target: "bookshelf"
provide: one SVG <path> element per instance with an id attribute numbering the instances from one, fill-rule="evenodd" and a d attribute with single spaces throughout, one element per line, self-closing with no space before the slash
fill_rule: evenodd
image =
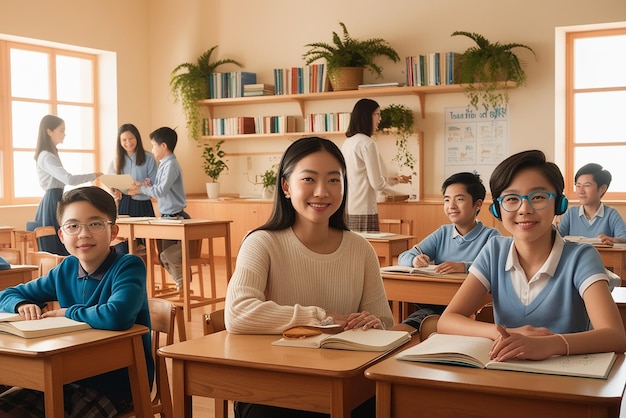
<path id="1" fill-rule="evenodd" d="M 243 97 L 239 98 L 207 99 L 198 101 L 198 105 L 204 109 L 208 118 L 212 119 L 215 108 L 232 106 L 253 105 L 265 105 L 292 103 L 298 106 L 300 114 L 304 119 L 306 115 L 306 103 L 316 101 L 329 101 L 333 100 L 384 97 L 413 96 L 417 98 L 419 103 L 419 109 L 422 119 L 425 118 L 425 96 L 431 94 L 443 94 L 464 92 L 465 85 L 456 84 L 452 85 L 417 86 L 411 87 L 385 87 L 343 91 L 335 91 L 318 93 Z M 221 136 L 202 136 L 202 139 L 216 139 L 233 140 L 249 138 L 272 138 L 279 139 L 310 134 L 306 132 L 291 132 L 278 134 L 254 134 Z M 322 132 L 326 135 L 342 134 L 345 132 Z M 515 88 L 515 84 L 508 82 L 506 88 Z"/>

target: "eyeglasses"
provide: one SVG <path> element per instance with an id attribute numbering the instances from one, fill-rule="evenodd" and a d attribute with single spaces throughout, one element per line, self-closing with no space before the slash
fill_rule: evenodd
<path id="1" fill-rule="evenodd" d="M 554 193 L 543 191 L 537 191 L 527 195 L 509 194 L 504 195 L 496 199 L 504 210 L 508 212 L 513 212 L 518 210 L 521 206 L 524 199 L 526 199 L 531 207 L 535 210 L 542 210 L 548 207 L 551 199 L 558 196 Z"/>
<path id="2" fill-rule="evenodd" d="M 103 232 L 105 229 L 107 224 L 113 224 L 113 221 L 94 220 L 87 223 L 82 223 L 68 222 L 62 225 L 61 228 L 65 234 L 72 236 L 79 234 L 83 227 L 85 227 L 89 233 L 96 234 Z"/>

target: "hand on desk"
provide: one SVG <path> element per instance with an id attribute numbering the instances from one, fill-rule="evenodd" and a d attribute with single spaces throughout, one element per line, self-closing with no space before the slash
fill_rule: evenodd
<path id="1" fill-rule="evenodd" d="M 67 308 L 60 308 L 62 309 L 53 310 L 49 310 L 43 313 L 41 317 L 43 318 L 50 317 L 63 317 L 67 316 L 65 315 Z"/>
<path id="2" fill-rule="evenodd" d="M 503 326 L 498 324 L 496 328 L 498 335 L 495 340 L 490 352 L 490 359 L 498 361 L 504 361 L 514 359 L 541 360 L 560 353 L 555 352 L 553 344 L 549 343 L 545 336 L 556 335 L 546 328 L 542 328 L 530 326 L 526 326 L 514 329 L 508 329 Z M 562 337 L 557 337 L 560 342 Z"/>
<path id="3" fill-rule="evenodd" d="M 18 306 L 18 313 L 22 316 L 27 320 L 31 320 L 40 319 L 43 317 L 42 314 L 45 310 L 45 307 L 43 311 L 37 304 L 29 303 L 24 303 Z"/>
<path id="4" fill-rule="evenodd" d="M 435 266 L 435 272 L 444 274 L 455 273 L 466 273 L 465 266 L 465 262 L 455 262 L 447 261 Z"/>
<path id="5" fill-rule="evenodd" d="M 352 313 L 348 315 L 336 314 L 327 312 L 328 315 L 333 317 L 335 323 L 341 325 L 344 330 L 356 329 L 361 328 L 365 330 L 372 328 L 379 329 L 385 329 L 380 319 L 366 311 L 358 313 Z"/>

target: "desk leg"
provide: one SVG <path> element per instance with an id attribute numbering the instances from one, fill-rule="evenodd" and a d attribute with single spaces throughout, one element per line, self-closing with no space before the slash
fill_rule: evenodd
<path id="1" fill-rule="evenodd" d="M 185 235 L 181 243 L 182 258 L 182 262 L 181 269 L 182 267 L 183 291 L 183 308 L 187 317 L 187 321 L 191 321 L 190 291 L 191 283 L 190 270 L 189 265 L 189 242 Z"/>
<path id="2" fill-rule="evenodd" d="M 44 371 L 44 403 L 46 416 L 51 417 L 64 417 L 64 412 L 63 385 L 60 372 L 63 368 L 61 360 L 58 357 L 54 356 L 45 360 Z"/>
<path id="3" fill-rule="evenodd" d="M 348 404 L 344 398 L 345 390 L 343 380 L 338 378 L 332 380 L 331 386 L 330 409 L 330 418 L 351 418 L 351 410 L 348 405 Z"/>
<path id="4" fill-rule="evenodd" d="M 214 398 L 215 404 L 215 415 L 214 413 L 215 418 L 228 418 L 228 400 L 217 398 L 215 400 Z"/>
<path id="5" fill-rule="evenodd" d="M 376 418 L 391 418 L 391 384 L 387 382 L 376 382 Z"/>
<path id="6" fill-rule="evenodd" d="M 155 270 L 153 256 L 155 253 L 158 254 L 158 251 L 153 251 L 152 246 L 157 246 L 156 240 L 147 238 L 146 241 L 146 253 L 147 283 L 147 293 L 149 298 L 153 298 L 155 294 Z"/>
<path id="7" fill-rule="evenodd" d="M 184 376 L 185 362 L 182 360 L 173 358 L 172 361 L 172 389 L 173 413 L 174 417 L 188 418 L 192 418 L 192 397 L 186 394 L 185 381 Z"/>
<path id="8" fill-rule="evenodd" d="M 141 335 L 137 335 L 132 337 L 131 341 L 134 360 L 132 365 L 128 367 L 134 409 L 134 413 L 137 418 L 147 418 L 153 416 L 149 388 L 147 371 Z"/>
<path id="9" fill-rule="evenodd" d="M 225 240 L 225 250 L 226 264 L 227 284 L 232 276 L 232 260 L 231 247 L 230 226 L 229 222 L 226 226 L 226 233 L 224 238 Z"/>

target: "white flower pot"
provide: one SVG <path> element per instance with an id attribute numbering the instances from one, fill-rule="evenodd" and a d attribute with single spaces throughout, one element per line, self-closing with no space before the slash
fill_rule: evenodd
<path id="1" fill-rule="evenodd" d="M 215 183 L 206 182 L 206 188 L 207 194 L 209 199 L 217 199 L 219 196 L 219 183 L 215 182 Z"/>
<path id="2" fill-rule="evenodd" d="M 263 188 L 262 194 L 262 198 L 265 199 L 269 200 L 273 200 L 274 194 L 276 187 L 276 186 L 272 185 L 274 186 L 270 186 Z"/>

